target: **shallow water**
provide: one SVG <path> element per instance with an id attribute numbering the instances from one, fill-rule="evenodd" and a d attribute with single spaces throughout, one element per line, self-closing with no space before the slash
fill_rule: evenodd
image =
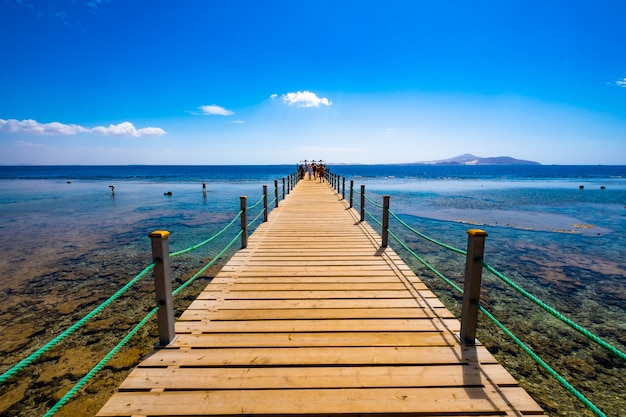
<path id="1" fill-rule="evenodd" d="M 269 185 L 271 201 L 274 179 L 281 181 L 295 166 L 252 167 L 0 167 L 0 237 L 3 243 L 3 255 L 0 259 L 0 290 L 5 301 L 0 308 L 0 331 L 11 336 L 0 342 L 0 370 L 5 370 L 77 320 L 151 262 L 149 233 L 160 228 L 171 231 L 170 250 L 176 251 L 197 243 L 219 231 L 239 210 L 239 196 L 248 195 L 250 206 L 260 198 L 263 183 Z M 626 167 L 454 167 L 338 166 L 330 169 L 354 182 L 356 188 L 365 183 L 368 197 L 382 203 L 382 195 L 391 194 L 391 211 L 415 229 L 445 243 L 465 249 L 467 228 L 481 228 L 488 232 L 485 261 L 547 303 L 626 352 L 626 181 Z M 600 350 L 486 273 L 482 297 L 484 305 L 609 415 L 625 415 L 625 363 Z M 65 364 L 63 373 L 39 368 L 0 391 L 0 414 L 25 415 L 51 407 L 69 381 L 81 377 L 63 350 L 91 358 L 102 339 L 114 344 L 115 334 L 104 336 L 94 330 L 55 352 L 45 363 Z M 590 415 L 575 398 L 563 391 L 556 402 L 550 379 L 505 338 L 481 320 L 479 337 L 553 415 Z M 419 239 L 393 222 L 391 227 L 417 252 L 459 284 L 462 280 L 464 258 Z M 124 319 L 136 322 L 153 303 L 149 280 L 115 309 L 126 313 L 101 318 L 98 327 L 127 329 Z M 217 245 L 183 257 L 173 268 L 179 284 L 224 246 Z M 431 273 L 407 256 L 407 261 L 454 311 L 459 297 Z M 147 333 L 139 344 L 149 350 L 154 336 Z M 120 375 L 133 364 L 119 366 L 114 373 Z M 61 386 L 44 392 L 40 386 L 56 384 Z M 206 193 L 202 193 L 201 182 L 206 181 Z M 11 402 L 21 394 L 24 399 Z"/>

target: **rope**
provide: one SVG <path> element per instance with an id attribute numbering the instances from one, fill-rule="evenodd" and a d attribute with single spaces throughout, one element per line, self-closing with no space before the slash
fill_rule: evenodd
<path id="1" fill-rule="evenodd" d="M 376 207 L 381 209 L 383 208 L 382 204 L 379 204 L 370 199 L 367 195 L 366 193 L 364 196 L 366 200 Z"/>
<path id="2" fill-rule="evenodd" d="M 220 252 L 206 265 L 184 283 L 172 292 L 174 296 L 181 292 L 183 289 L 189 285 L 205 271 L 217 261 L 242 235 L 243 231 L 239 231 L 239 232 L 224 249 Z"/>
<path id="3" fill-rule="evenodd" d="M 382 222 L 375 217 L 370 211 L 365 208 L 363 209 L 365 213 L 365 214 L 369 215 L 373 221 L 379 225 L 380 226 L 382 226 Z"/>
<path id="4" fill-rule="evenodd" d="M 159 306 L 152 309 L 112 350 L 97 364 L 67 393 L 43 416 L 48 417 L 52 416 L 76 394 L 102 367 L 127 343 L 148 321 L 158 311 Z"/>
<path id="5" fill-rule="evenodd" d="M 6 381 L 32 363 L 48 351 L 73 333 L 118 298 L 140 279 L 153 269 L 156 264 L 153 262 L 128 283 L 109 298 L 76 323 L 67 329 L 52 340 L 40 348 L 11 368 L 0 375 L 0 385 L 4 384 Z M 241 210 L 230 223 L 213 236 L 200 243 L 179 251 L 171 253 L 169 257 L 175 257 L 191 251 L 205 245 L 223 234 L 241 216 L 242 212 Z"/>
<path id="6" fill-rule="evenodd" d="M 554 377 L 571 393 L 582 402 L 598 416 L 603 417 L 607 417 L 604 413 L 573 386 L 545 362 L 531 349 L 518 338 L 481 305 L 479 305 L 480 311 L 484 314 L 517 344 L 541 366 Z"/>
<path id="7" fill-rule="evenodd" d="M 392 232 L 388 230 L 389 235 L 415 258 L 431 271 L 446 282 L 449 285 L 457 291 L 462 294 L 463 290 L 455 283 L 441 273 L 418 255 L 411 249 Z"/>
<path id="8" fill-rule="evenodd" d="M 482 264 L 486 269 L 524 296 L 558 319 L 565 323 L 575 330 L 601 346 L 605 349 L 621 359 L 626 360 L 626 354 L 602 339 L 576 323 L 528 292 L 488 264 L 483 261 Z M 407 229 L 426 240 L 457 253 L 466 255 L 466 251 L 456 248 L 433 239 L 414 229 L 402 220 L 396 215 L 390 211 L 391 216 Z M 410 252 L 411 252 L 404 244 L 403 246 Z M 401 244 L 398 238 L 394 238 Z"/>
<path id="9" fill-rule="evenodd" d="M 436 240 L 427 236 L 411 227 L 407 223 L 402 220 L 394 213 L 390 209 L 389 214 L 403 226 L 415 234 L 430 242 L 452 251 L 462 255 L 466 255 L 466 251 L 456 248 Z"/>
<path id="10" fill-rule="evenodd" d="M 252 205 L 247 207 L 248 211 L 249 210 L 256 208 L 264 199 L 264 196 L 262 196 L 259 200 Z"/>
<path id="11" fill-rule="evenodd" d="M 43 416 L 46 417 L 51 417 L 77 393 L 86 383 L 90 381 L 115 354 L 147 323 L 158 310 L 159 306 L 152 309 L 112 350 L 97 364 L 67 393 Z M 217 255 L 206 265 L 173 292 L 173 295 L 176 295 L 189 285 L 220 258 L 240 237 L 242 233 L 241 230 L 222 251 Z"/>
<path id="12" fill-rule="evenodd" d="M 604 413 L 573 386 L 564 378 L 553 369 L 533 351 L 498 320 L 481 305 L 479 305 L 480 311 L 508 336 L 536 362 L 558 381 L 565 388 L 588 407 L 593 413 L 600 417 L 607 417 Z M 457 291 L 462 294 L 464 293 L 463 289 L 450 280 L 431 266 L 413 251 L 392 232 L 387 232 L 406 250 L 423 264 Z M 528 293 L 520 287 L 509 280 L 490 266 L 483 262 L 483 264 L 488 270 L 507 282 L 521 293 L 533 298 L 535 302 L 552 310 L 557 314 L 562 315 L 533 296 Z M 573 325 L 588 333 L 586 330 L 572 322 L 563 316 L 563 317 Z M 596 338 L 597 336 L 590 334 Z"/>
<path id="13" fill-rule="evenodd" d="M 626 360 L 626 354 L 603 340 L 599 337 L 589 331 L 576 323 L 525 290 L 505 276 L 483 261 L 482 264 L 485 268 L 510 286 L 524 296 L 558 319 L 562 321 L 583 335 L 587 337 L 618 357 L 622 359 Z"/>
<path id="14" fill-rule="evenodd" d="M 479 309 L 486 316 L 498 327 L 527 353 L 534 360 L 550 374 L 578 399 L 582 402 L 599 417 L 607 417 L 604 413 L 581 393 L 544 361 L 533 351 L 507 328 L 481 305 L 479 305 Z M 391 232 L 389 233 L 400 245 L 415 257 L 429 269 L 460 293 L 464 293 L 463 289 L 433 268 L 410 249 Z"/>
<path id="15" fill-rule="evenodd" d="M 225 232 L 228 228 L 232 226 L 237 219 L 242 215 L 243 211 L 241 209 L 236 216 L 222 229 L 217 233 L 211 237 L 204 241 L 197 244 L 176 252 L 170 253 L 170 257 L 175 257 L 180 255 L 194 250 L 210 242 Z"/>
<path id="16" fill-rule="evenodd" d="M 132 286 L 153 269 L 156 264 L 154 261 L 123 287 L 101 304 L 80 320 L 53 339 L 1 375 L 0 376 L 0 385 L 4 383 L 10 378 L 17 373 L 40 357 L 49 350 L 81 327 L 88 321 L 99 313 L 111 303 L 118 298 Z"/>
<path id="17" fill-rule="evenodd" d="M 261 210 L 248 224 L 247 226 L 249 227 L 257 221 L 263 214 L 265 210 Z"/>

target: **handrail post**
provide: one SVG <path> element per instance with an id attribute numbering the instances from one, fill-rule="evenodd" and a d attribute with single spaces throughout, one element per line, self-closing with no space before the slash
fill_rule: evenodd
<path id="1" fill-rule="evenodd" d="M 477 229 L 467 230 L 468 238 L 466 260 L 464 276 L 464 289 L 461 318 L 460 337 L 461 341 L 467 345 L 475 345 L 481 285 L 482 275 L 482 262 L 484 254 L 485 239 L 488 235 L 485 231 Z"/>
<path id="2" fill-rule="evenodd" d="M 288 195 L 289 194 L 291 189 L 291 178 L 288 174 L 287 179 L 287 187 L 286 191 Z"/>
<path id="3" fill-rule="evenodd" d="M 282 181 L 282 198 L 284 201 L 285 197 L 285 179 L 283 176 Z"/>
<path id="4" fill-rule="evenodd" d="M 278 207 L 279 202 L 278 197 L 278 180 L 274 180 L 274 185 L 275 203 L 275 207 Z"/>
<path id="5" fill-rule="evenodd" d="M 342 177 L 342 199 L 345 200 L 345 188 L 346 178 L 344 177 Z"/>
<path id="6" fill-rule="evenodd" d="M 360 220 L 362 223 L 365 219 L 365 185 L 361 185 L 360 207 Z"/>
<path id="7" fill-rule="evenodd" d="M 268 220 L 268 190 L 267 185 L 263 185 L 263 194 L 264 214 L 264 222 L 267 222 Z"/>
<path id="8" fill-rule="evenodd" d="M 169 256 L 169 231 L 157 230 L 150 234 L 152 250 L 152 256 L 155 263 L 154 272 L 154 279 L 156 296 L 156 300 L 159 307 L 157 314 L 158 320 L 159 342 L 157 346 L 165 346 L 171 343 L 175 338 L 173 301 L 172 292 L 171 270 Z"/>
<path id="9" fill-rule="evenodd" d="M 384 195 L 383 198 L 382 226 L 382 240 L 381 247 L 386 248 L 388 245 L 388 235 L 389 219 L 390 195 Z"/>
<path id="10" fill-rule="evenodd" d="M 353 208 L 353 203 L 354 189 L 354 180 L 350 180 L 350 184 L 349 201 L 349 208 Z"/>
<path id="11" fill-rule="evenodd" d="M 241 217 L 241 228 L 242 232 L 241 241 L 242 242 L 241 247 L 243 249 L 247 247 L 248 234 L 247 215 L 247 196 L 240 196 L 240 208 L 242 212 Z"/>

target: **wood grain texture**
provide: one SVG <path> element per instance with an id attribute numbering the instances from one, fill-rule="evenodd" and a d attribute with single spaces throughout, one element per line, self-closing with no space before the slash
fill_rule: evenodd
<path id="1" fill-rule="evenodd" d="M 97 415 L 102 416 L 228 416 L 236 415 L 297 416 L 502 416 L 545 415 L 540 408 L 483 346 L 462 346 L 457 338 L 460 324 L 391 248 L 380 249 L 380 235 L 368 225 L 358 222 L 358 214 L 325 183 L 302 180 L 248 239 L 248 247 L 236 253 L 178 320 L 175 326 L 177 337 L 168 347 L 153 352 L 131 373 Z"/>

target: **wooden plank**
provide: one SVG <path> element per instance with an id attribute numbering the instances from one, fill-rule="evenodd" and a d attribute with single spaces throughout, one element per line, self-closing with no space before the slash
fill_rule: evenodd
<path id="1" fill-rule="evenodd" d="M 311 320 L 302 319 L 280 320 L 215 321 L 177 321 L 176 326 L 176 333 L 201 333 L 205 334 L 212 333 L 278 333 L 301 332 L 348 332 L 352 331 L 367 332 L 417 332 L 447 330 L 455 332 L 460 331 L 460 322 L 455 319 L 441 319 L 433 320 L 426 318 L 424 319 L 333 319 Z"/>
<path id="2" fill-rule="evenodd" d="M 303 319 L 344 319 L 367 318 L 373 317 L 380 318 L 415 318 L 415 319 L 432 317 L 435 315 L 431 310 L 423 308 L 379 308 L 321 309 L 258 309 L 228 310 L 222 309 L 213 311 L 202 309 L 188 309 L 182 313 L 178 320 L 180 321 L 191 320 L 271 320 L 296 318 Z M 442 311 L 436 313 L 437 317 L 448 319 L 455 318 L 447 309 L 441 309 Z"/>
<path id="3" fill-rule="evenodd" d="M 366 308 L 370 306 L 373 308 L 401 308 L 426 307 L 426 303 L 422 300 L 406 298 L 402 299 L 328 299 L 315 300 L 313 299 L 291 300 L 281 300 L 278 305 L 275 300 L 221 300 L 216 298 L 215 300 L 195 300 L 190 304 L 189 309 L 262 309 L 272 308 L 279 309 L 290 309 L 295 308 L 302 309 L 347 308 Z M 438 300 L 434 299 L 432 303 L 438 303 L 441 308 L 444 306 Z"/>
<path id="4" fill-rule="evenodd" d="M 427 389 L 413 388 L 343 389 L 246 390 L 159 392 L 120 392 L 109 401 L 98 414 L 100 416 L 133 415 L 152 416 L 160 415 L 183 416 L 212 415 L 279 415 L 302 414 L 307 415 L 342 414 L 355 415 L 361 413 L 390 415 L 395 413 L 410 414 L 418 412 L 424 416 L 441 414 L 450 416 L 450 409 L 459 414 L 486 415 L 501 415 L 511 408 L 500 395 L 486 396 L 484 389 L 475 387 L 463 388 L 454 388 L 431 388 Z M 519 411 L 526 414 L 534 410 L 530 408 Z"/>
<path id="5" fill-rule="evenodd" d="M 220 389 L 284 389 L 317 388 L 325 389 L 334 388 L 374 388 L 407 387 L 421 388 L 438 387 L 488 386 L 493 382 L 499 385 L 508 385 L 517 386 L 515 379 L 499 364 L 484 365 L 480 368 L 474 365 L 462 364 L 432 366 L 396 366 L 324 367 L 320 366 L 310 367 L 245 367 L 213 368 L 210 373 L 203 368 L 181 368 L 177 367 L 159 368 L 136 368 L 119 387 L 123 390 L 145 390 L 158 389 L 175 390 Z"/>
<path id="6" fill-rule="evenodd" d="M 422 332 L 349 332 L 315 333 L 306 332 L 290 333 L 273 333 L 265 334 L 261 333 L 215 334 L 179 334 L 169 347 L 188 347 L 192 348 L 203 347 L 294 347 L 298 346 L 305 347 L 358 346 L 451 346 L 458 343 L 453 335 L 435 331 L 426 331 Z"/>
<path id="7" fill-rule="evenodd" d="M 238 291 L 234 287 L 233 290 L 212 292 L 213 291 L 203 291 L 197 299 L 231 299 L 246 300 L 263 299 L 284 300 L 282 299 L 300 300 L 313 299 L 317 300 L 328 299 L 411 299 L 415 298 L 406 290 L 395 291 L 391 290 L 359 291 L 346 290 L 342 291 L 274 291 L 270 290 L 264 291 Z"/>
<path id="8" fill-rule="evenodd" d="M 406 291 L 406 285 L 396 280 L 395 282 L 377 283 L 368 282 L 354 283 L 287 283 L 275 282 L 269 277 L 265 282 L 249 283 L 245 283 L 234 281 L 230 282 L 218 283 L 213 282 L 210 287 L 211 292 L 220 291 L 236 291 L 240 292 L 245 291 L 253 292 L 258 291 L 391 291 Z M 417 290 L 426 290 L 427 288 L 424 284 L 420 284 L 414 288 Z"/>
<path id="9" fill-rule="evenodd" d="M 358 274 L 348 275 L 329 274 L 323 275 L 318 274 L 300 275 L 285 274 L 280 271 L 275 272 L 271 277 L 264 276 L 251 272 L 243 271 L 238 273 L 228 274 L 222 272 L 212 280 L 209 289 L 214 288 L 215 285 L 226 284 L 230 285 L 247 284 L 256 284 L 265 283 L 272 285 L 292 284 L 296 285 L 317 284 L 366 284 L 373 285 L 398 284 L 398 276 L 387 273 L 366 273 L 369 271 L 364 271 Z M 420 282 L 415 282 L 418 284 L 424 285 Z"/>
<path id="10" fill-rule="evenodd" d="M 192 367 L 253 366 L 324 365 L 396 365 L 460 364 L 494 364 L 497 360 L 482 346 L 465 347 L 457 344 L 446 346 L 370 347 L 313 347 L 231 348 L 161 349 L 148 356 L 140 366 L 153 367 L 173 366 Z"/>

